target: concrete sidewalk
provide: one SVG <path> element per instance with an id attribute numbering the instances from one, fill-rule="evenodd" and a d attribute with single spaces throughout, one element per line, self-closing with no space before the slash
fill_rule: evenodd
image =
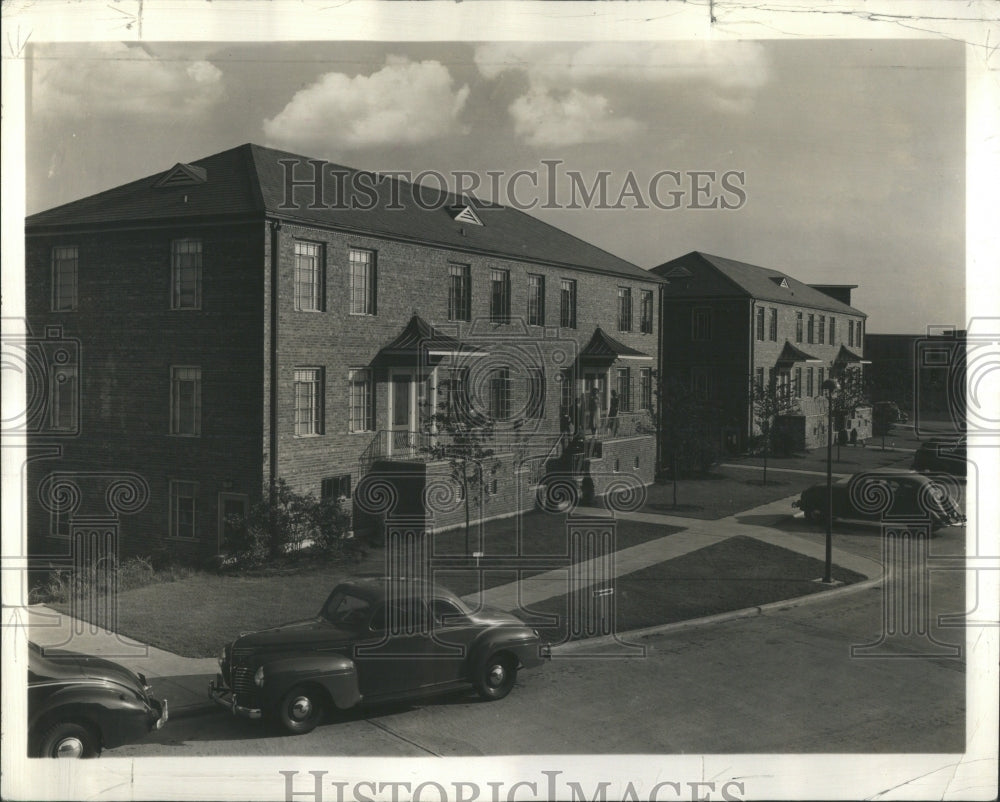
<path id="1" fill-rule="evenodd" d="M 218 708 L 207 697 L 208 684 L 218 671 L 217 658 L 187 658 L 106 631 L 42 605 L 28 607 L 28 627 L 32 641 L 45 648 L 76 652 L 110 659 L 146 676 L 157 697 L 169 699 L 171 718 L 192 715 Z M 617 519 L 682 527 L 682 531 L 617 551 L 614 556 L 613 575 L 617 577 L 678 557 L 738 535 L 747 536 L 818 559 L 823 560 L 823 545 L 773 528 L 775 523 L 788 517 L 796 494 L 719 520 L 706 520 L 641 512 L 619 513 Z M 570 589 L 568 569 L 558 569 L 484 591 L 483 602 L 502 609 L 513 610 L 587 586 L 605 578 L 603 562 L 596 559 L 581 563 L 577 582 Z M 882 567 L 877 561 L 835 548 L 832 555 L 835 564 L 861 574 L 870 579 L 882 576 Z M 585 507 L 580 513 L 607 518 L 607 510 Z M 471 605 L 477 606 L 480 600 L 478 593 L 464 597 Z"/>

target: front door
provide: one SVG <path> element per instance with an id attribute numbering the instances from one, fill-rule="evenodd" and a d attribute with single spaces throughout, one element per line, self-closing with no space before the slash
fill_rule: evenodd
<path id="1" fill-rule="evenodd" d="M 391 375 L 390 401 L 391 405 L 390 418 L 390 453 L 399 456 L 405 456 L 411 446 L 409 433 L 414 430 L 413 409 L 412 376 L 408 373 L 395 373 Z"/>
<path id="2" fill-rule="evenodd" d="M 248 497 L 242 494 L 220 493 L 218 508 L 218 541 L 219 551 L 223 552 L 228 538 L 239 530 L 239 520 L 245 520 L 248 507 Z"/>

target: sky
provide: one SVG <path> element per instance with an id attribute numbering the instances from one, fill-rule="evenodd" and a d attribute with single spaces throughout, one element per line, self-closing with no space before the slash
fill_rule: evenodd
<path id="1" fill-rule="evenodd" d="M 39 211 L 251 141 L 366 170 L 439 173 L 453 189 L 459 171 L 477 175 L 483 199 L 524 204 L 529 213 L 647 269 L 696 250 L 781 270 L 805 282 L 857 284 L 852 303 L 868 314 L 870 333 L 922 333 L 931 325 L 965 325 L 965 82 L 963 45 L 943 40 L 730 41 L 726 42 L 442 43 L 343 42 L 289 43 L 38 44 L 30 47 L 26 152 L 28 213 Z M 604 181 L 606 203 L 584 197 Z M 517 171 L 539 174 L 537 189 L 525 175 L 511 183 Z M 429 173 L 422 179 L 436 188 L 441 180 Z"/>

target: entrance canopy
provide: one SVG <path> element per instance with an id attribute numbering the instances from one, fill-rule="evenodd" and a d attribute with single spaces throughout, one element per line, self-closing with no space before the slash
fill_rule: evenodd
<path id="1" fill-rule="evenodd" d="M 870 360 L 867 360 L 849 349 L 845 346 L 841 345 L 840 349 L 834 361 L 835 364 L 848 365 L 864 365 L 871 364 Z"/>
<path id="2" fill-rule="evenodd" d="M 617 359 L 642 360 L 652 361 L 653 357 L 626 345 L 606 334 L 601 328 L 597 327 L 589 342 L 580 352 L 579 357 L 581 361 L 593 364 L 603 362 L 610 363 Z"/>
<path id="3" fill-rule="evenodd" d="M 445 358 L 485 356 L 486 352 L 473 346 L 463 343 L 457 339 L 436 330 L 418 315 L 414 315 L 398 336 L 379 351 L 371 364 L 378 366 L 397 366 L 401 367 L 434 364 Z"/>
<path id="4" fill-rule="evenodd" d="M 783 348 L 776 361 L 777 366 L 786 366 L 798 363 L 811 363 L 822 364 L 823 361 L 807 353 L 796 347 L 786 340 Z"/>

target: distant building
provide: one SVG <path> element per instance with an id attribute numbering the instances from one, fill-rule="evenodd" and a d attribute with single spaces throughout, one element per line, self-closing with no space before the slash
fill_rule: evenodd
<path id="1" fill-rule="evenodd" d="M 60 454 L 39 452 L 29 467 L 29 533 L 34 554 L 63 550 L 73 519 L 99 512 L 103 499 L 45 499 L 56 473 L 74 483 L 126 470 L 148 485 L 148 500 L 123 529 L 122 552 L 141 553 L 156 549 L 199 557 L 218 552 L 232 516 L 242 513 L 268 482 L 282 478 L 298 491 L 352 498 L 363 475 L 398 462 L 431 472 L 425 447 L 436 435 L 429 414 L 444 408 L 467 411 L 493 423 L 504 471 L 489 483 L 486 516 L 508 514 L 526 501 L 548 449 L 560 438 L 560 412 L 577 410 L 585 391 L 596 386 L 604 417 L 617 390 L 619 415 L 614 431 L 603 429 L 603 467 L 652 481 L 654 439 L 637 424 L 651 404 L 652 375 L 658 357 L 659 277 L 515 209 L 467 200 L 248 143 L 31 216 L 26 220 L 28 317 L 34 333 L 79 343 L 79 363 L 64 366 L 50 416 L 30 444 L 58 443 Z M 513 462 L 527 439 L 534 466 L 519 473 Z M 460 512 L 438 509 L 433 526 L 454 524 Z"/>
<path id="2" fill-rule="evenodd" d="M 724 446 L 733 452 L 746 448 L 754 431 L 750 385 L 773 386 L 787 398 L 792 409 L 782 422 L 782 430 L 796 448 L 811 448 L 826 442 L 826 404 L 821 388 L 824 380 L 864 364 L 864 334 L 866 314 L 850 305 L 852 285 L 807 285 L 783 272 L 697 252 L 692 252 L 651 269 L 670 283 L 664 288 L 660 365 L 662 376 L 678 378 L 719 409 Z"/>

